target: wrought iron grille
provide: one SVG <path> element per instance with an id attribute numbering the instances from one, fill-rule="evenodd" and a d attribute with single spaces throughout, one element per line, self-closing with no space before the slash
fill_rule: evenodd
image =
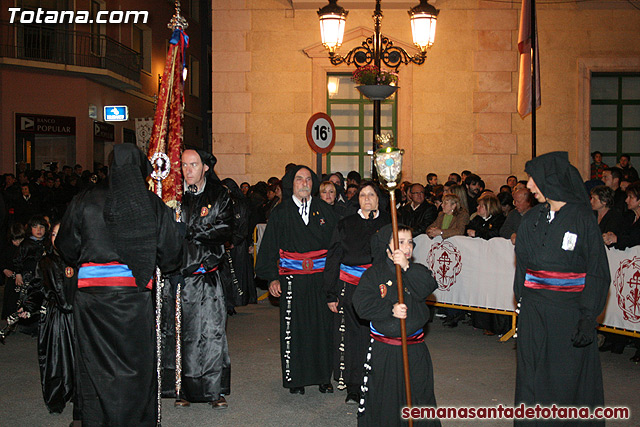
<path id="1" fill-rule="evenodd" d="M 20 25 L 12 24 L 6 21 L 0 21 L 0 57 L 20 59 L 96 68 L 108 70 L 128 79 L 139 82 L 142 59 L 140 54 L 128 47 L 104 35 L 98 35 L 86 32 L 65 30 L 39 25 Z"/>

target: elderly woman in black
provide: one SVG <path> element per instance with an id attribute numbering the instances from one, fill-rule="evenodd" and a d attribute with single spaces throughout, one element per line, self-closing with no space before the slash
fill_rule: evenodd
<path id="1" fill-rule="evenodd" d="M 328 251 L 324 274 L 324 284 L 329 308 L 334 313 L 334 376 L 338 383 L 338 389 L 347 388 L 346 404 L 355 404 L 359 403 L 366 352 L 369 342 L 369 322 L 362 319 L 355 313 L 352 302 L 352 298 L 363 272 L 371 266 L 372 258 L 370 244 L 371 238 L 381 227 L 390 222 L 389 214 L 379 209 L 381 195 L 378 186 L 370 181 L 364 181 L 359 187 L 357 198 L 360 207 L 357 213 L 345 217 L 338 222 Z"/>

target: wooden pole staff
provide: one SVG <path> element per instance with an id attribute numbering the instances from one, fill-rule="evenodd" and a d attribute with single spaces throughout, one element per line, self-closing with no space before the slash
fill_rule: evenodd
<path id="1" fill-rule="evenodd" d="M 410 379 L 410 372 L 408 354 L 407 338 L 406 323 L 406 319 L 400 319 L 401 331 L 401 338 L 403 362 L 406 402 L 407 407 L 411 408 L 412 405 Z M 390 193 L 391 217 L 392 221 L 393 239 L 393 244 L 394 250 L 399 248 L 398 225 L 396 203 L 394 190 L 391 188 Z M 404 288 L 402 280 L 402 269 L 400 265 L 395 264 L 399 304 L 404 304 Z M 407 424 L 411 427 L 413 426 L 413 419 L 409 418 Z"/>

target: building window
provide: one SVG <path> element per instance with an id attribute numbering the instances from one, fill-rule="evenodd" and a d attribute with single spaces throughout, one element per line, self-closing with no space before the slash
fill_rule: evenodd
<path id="1" fill-rule="evenodd" d="M 101 24 L 95 22 L 98 15 L 102 7 L 101 3 L 97 1 L 93 0 L 91 2 L 91 21 L 90 25 L 91 41 L 91 53 L 98 56 L 102 56 L 101 44 L 102 38 L 102 33 Z"/>
<path id="2" fill-rule="evenodd" d="M 342 172 L 345 177 L 350 170 L 358 171 L 365 178 L 371 178 L 371 154 L 373 142 L 373 102 L 362 96 L 351 79 L 351 74 L 327 74 L 327 113 L 332 119 L 336 128 L 336 142 L 332 152 L 327 155 L 327 173 Z M 397 97 L 395 94 L 381 103 L 381 128 L 382 134 L 390 134 L 397 136 Z M 398 142 L 394 140 L 394 146 Z"/>
<path id="3" fill-rule="evenodd" d="M 615 166 L 621 154 L 630 154 L 632 163 L 636 161 L 636 169 L 640 164 L 640 73 L 593 73 L 591 80 L 591 121 L 590 144 L 591 152 L 600 151 L 603 155 L 603 162 L 610 166 Z"/>
<path id="4" fill-rule="evenodd" d="M 141 57 L 141 70 L 147 73 L 151 74 L 152 46 L 152 37 L 151 29 L 144 25 L 133 25 L 132 30 L 133 31 L 132 38 L 132 49 L 139 53 Z"/>
<path id="5" fill-rule="evenodd" d="M 195 22 L 199 22 L 199 14 L 200 0 L 189 0 L 189 11 L 191 19 Z"/>
<path id="6" fill-rule="evenodd" d="M 200 97 L 200 82 L 199 69 L 200 65 L 198 59 L 190 55 L 189 57 L 188 72 L 187 81 L 189 89 L 189 94 L 196 97 Z"/>

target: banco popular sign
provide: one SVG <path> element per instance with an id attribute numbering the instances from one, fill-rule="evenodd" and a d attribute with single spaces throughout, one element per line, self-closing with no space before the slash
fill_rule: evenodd
<path id="1" fill-rule="evenodd" d="M 75 117 L 38 115 L 30 114 L 16 114 L 16 131 L 23 133 L 48 134 L 61 135 L 75 135 L 76 131 Z"/>

